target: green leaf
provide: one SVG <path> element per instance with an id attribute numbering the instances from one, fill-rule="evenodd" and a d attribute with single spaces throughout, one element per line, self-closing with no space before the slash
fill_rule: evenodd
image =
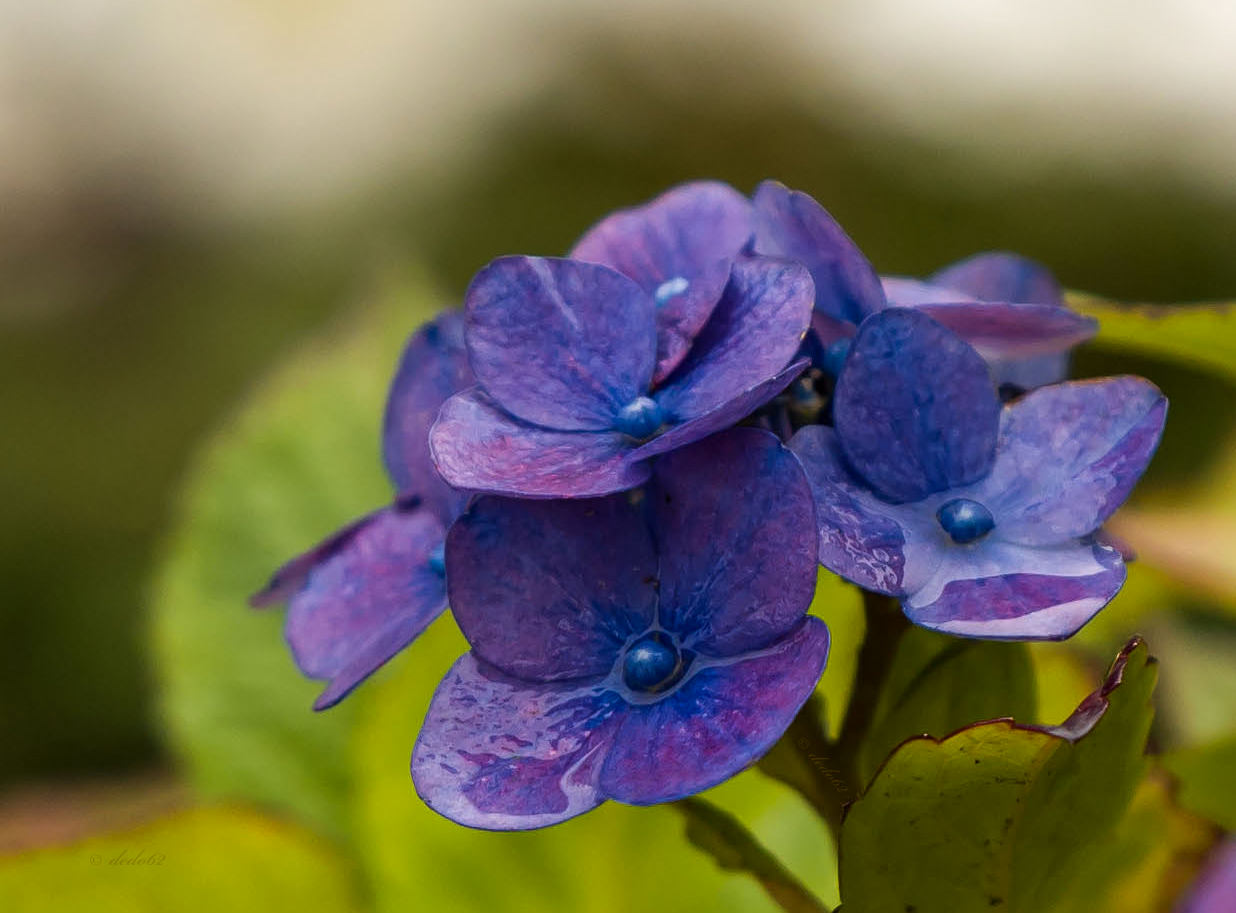
<path id="1" fill-rule="evenodd" d="M 519 833 L 494 833 L 464 828 L 435 814 L 416 797 L 409 772 L 411 750 L 435 685 L 466 645 L 449 617 L 441 618 L 392 664 L 393 676 L 372 688 L 374 700 L 366 702 L 351 753 L 358 793 L 356 835 L 378 913 L 432 910 L 537 913 L 550 909 L 595 913 L 603 911 L 708 909 L 730 913 L 757 913 L 776 909 L 755 880 L 744 874 L 725 873 L 684 838 L 681 818 L 668 806 L 637 808 L 610 802 L 573 820 L 542 830 Z M 765 845 L 825 902 L 836 903 L 837 887 L 828 833 L 800 799 L 785 788 L 750 771 L 705 794 L 707 799 L 739 816 Z"/>
<path id="2" fill-rule="evenodd" d="M 1124 817 L 1105 837 L 1088 846 L 1080 870 L 1058 903 L 1050 907 L 1050 913 L 1165 913 L 1173 909 L 1182 888 L 1191 881 L 1201 867 L 1216 838 L 1213 826 L 1183 810 L 1173 802 L 1170 787 L 1163 776 L 1150 776 L 1142 781 Z"/>
<path id="3" fill-rule="evenodd" d="M 317 342 L 296 353 L 214 437 L 191 469 L 170 546 L 153 588 L 153 647 L 167 733 L 193 784 L 209 796 L 245 798 L 287 810 L 337 836 L 345 834 L 349 788 L 348 733 L 362 691 L 335 709 L 317 715 L 309 709 L 321 685 L 307 680 L 297 671 L 282 637 L 283 610 L 251 611 L 245 602 L 278 565 L 353 518 L 390 499 L 379 461 L 379 428 L 387 384 L 403 340 L 430 311 L 434 296 L 415 290 L 383 295 L 378 305 L 327 331 Z"/>
<path id="4" fill-rule="evenodd" d="M 826 732 L 835 735 L 839 730 L 854 687 L 859 653 L 865 634 L 865 624 L 861 590 L 832 573 L 820 567 L 810 613 L 822 619 L 829 627 L 830 637 L 828 662 L 816 692 L 823 701 Z"/>
<path id="5" fill-rule="evenodd" d="M 1099 321 L 1099 332 L 1094 345 L 1125 351 L 1133 351 L 1205 368 L 1230 378 L 1236 378 L 1236 305 L 1229 303 L 1174 305 L 1120 304 L 1079 292 L 1069 292 L 1065 298 L 1070 307 Z"/>
<path id="6" fill-rule="evenodd" d="M 351 913 L 358 910 L 348 867 L 328 843 L 290 825 L 238 808 L 204 808 L 184 812 L 132 830 L 88 839 L 71 847 L 37 850 L 0 862 L 0 909 L 11 911 L 118 913 L 221 913 L 268 913 L 272 910 L 303 910 L 318 913 Z"/>
<path id="7" fill-rule="evenodd" d="M 1215 822 L 1228 831 L 1236 831 L 1236 733 L 1205 745 L 1179 750 L 1163 757 L 1162 763 L 1179 781 L 1178 800 L 1182 806 Z"/>
<path id="8" fill-rule="evenodd" d="M 1026 720 L 1035 719 L 1035 678 L 1029 652 L 1024 644 L 957 639 L 915 627 L 908 629 L 898 641 L 896 654 L 859 753 L 859 774 L 864 785 L 894 748 L 911 737 L 926 735 L 942 738 L 968 724 L 1004 717 Z"/>
<path id="9" fill-rule="evenodd" d="M 928 737 L 907 741 L 884 764 L 865 795 L 851 807 L 842 830 L 841 883 L 845 913 L 965 913 L 996 910 L 1039 913 L 1060 897 L 1084 860 L 1088 845 L 1104 837 L 1121 817 L 1145 769 L 1143 752 L 1152 714 L 1150 701 L 1157 670 L 1143 643 L 1135 640 L 1120 654 L 1102 689 L 1089 697 L 1063 727 L 1051 730 L 998 721 L 971 726 L 941 741 Z"/>

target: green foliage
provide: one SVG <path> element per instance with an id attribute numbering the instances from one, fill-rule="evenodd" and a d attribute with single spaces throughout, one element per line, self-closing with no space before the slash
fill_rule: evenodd
<path id="1" fill-rule="evenodd" d="M 880 913 L 909 910 L 919 913 L 967 913 L 974 910 L 1043 911 L 1064 894 L 1090 844 L 1106 836 L 1121 817 L 1145 769 L 1143 750 L 1151 719 L 1150 699 L 1157 671 L 1140 644 L 1115 669 L 1104 690 L 1086 701 L 1084 709 L 1106 704 L 1102 716 L 1085 737 L 1073 742 L 1056 732 L 999 721 L 971 726 L 941 741 L 926 737 L 905 742 L 887 761 L 864 796 L 850 810 L 842 833 L 841 880 L 845 913 Z"/>
<path id="2" fill-rule="evenodd" d="M 0 910 L 15 911 L 118 913 L 268 913 L 273 910 L 296 909 L 327 913 L 353 913 L 360 909 L 354 897 L 348 864 L 324 841 L 296 827 L 237 808 L 204 808 L 181 813 L 133 830 L 90 839 L 70 847 L 39 850 L 0 862 Z"/>
<path id="3" fill-rule="evenodd" d="M 1163 760 L 1164 766 L 1178 779 L 1179 787 L 1177 798 L 1182 806 L 1215 822 L 1228 831 L 1236 831 L 1236 732 L 1225 737 L 1209 743 L 1169 754 Z"/>
<path id="4" fill-rule="evenodd" d="M 354 517 L 389 499 L 378 456 L 379 425 L 386 389 L 402 340 L 437 302 L 423 292 L 391 295 L 361 321 L 335 328 L 316 346 L 304 351 L 258 391 L 204 452 L 190 474 L 176 532 L 153 590 L 153 645 L 167 731 L 194 784 L 207 796 L 246 798 L 286 810 L 338 837 L 346 832 L 349 777 L 347 739 L 355 709 L 351 701 L 320 715 L 309 710 L 321 685 L 305 680 L 295 668 L 281 634 L 282 610 L 251 611 L 245 603 L 277 566 Z"/>
<path id="5" fill-rule="evenodd" d="M 859 774 L 865 785 L 891 751 L 908 738 L 926 734 L 940 739 L 968 724 L 1004 717 L 1026 720 L 1036 719 L 1034 673 L 1027 645 L 958 639 L 911 627 L 899 639 L 895 658 L 881 690 L 871 723 L 859 752 Z"/>

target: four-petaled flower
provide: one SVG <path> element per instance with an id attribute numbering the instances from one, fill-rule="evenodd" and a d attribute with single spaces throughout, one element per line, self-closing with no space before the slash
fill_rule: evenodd
<path id="1" fill-rule="evenodd" d="M 811 491 L 797 459 L 768 432 L 746 428 L 724 432 L 658 460 L 650 485 L 638 492 L 591 499 L 548 501 L 482 497 L 455 523 L 448 537 L 448 577 L 452 612 L 472 649 L 453 666 L 434 696 L 413 754 L 412 772 L 417 791 L 432 808 L 465 825 L 502 830 L 542 827 L 579 814 L 608 799 L 639 805 L 669 801 L 709 788 L 745 768 L 770 749 L 814 689 L 827 659 L 828 635 L 824 623 L 806 615 L 815 583 L 816 539 Z"/>
<path id="2" fill-rule="evenodd" d="M 447 528 L 464 507 L 465 495 L 443 483 L 434 469 L 428 451 L 428 433 L 442 403 L 452 394 L 473 384 L 463 345 L 461 316 L 448 312 L 415 333 L 406 346 L 388 396 L 383 433 L 383 462 L 398 494 L 393 503 L 354 522 L 277 570 L 265 588 L 251 598 L 251 605 L 262 607 L 285 601 L 290 605 L 284 630 L 296 662 L 306 676 L 329 682 L 313 706 L 320 710 L 334 705 L 379 667 L 417 637 L 446 607 L 444 543 Z"/>
<path id="3" fill-rule="evenodd" d="M 891 306 L 920 308 L 966 340 L 988 361 L 998 381 L 1026 388 L 1063 379 L 1069 350 L 1094 335 L 1097 323 L 1063 306 L 1063 297 L 1053 276 L 1041 265 L 1014 255 L 998 253 L 981 254 L 942 270 L 926 282 L 889 277 L 882 280 L 865 256 L 826 210 L 808 195 L 767 180 L 755 191 L 756 253 L 789 258 L 805 265 L 814 278 L 816 295 L 812 321 L 812 356 L 817 365 L 835 375 L 862 320 Z"/>
<path id="4" fill-rule="evenodd" d="M 804 463 L 816 497 L 821 565 L 866 588 L 901 598 L 904 611 L 918 625 L 958 635 L 1002 639 L 1064 639 L 1075 632 L 1118 592 L 1126 573 L 1118 551 L 1095 540 L 1099 527 L 1125 499 L 1159 444 L 1167 403 L 1156 387 L 1140 378 L 1121 377 L 1041 387 L 1001 409 L 986 365 L 971 346 L 918 309 L 889 309 L 867 319 L 859 330 L 839 375 L 833 406 L 834 429 L 818 426 L 800 429 L 790 445 Z"/>

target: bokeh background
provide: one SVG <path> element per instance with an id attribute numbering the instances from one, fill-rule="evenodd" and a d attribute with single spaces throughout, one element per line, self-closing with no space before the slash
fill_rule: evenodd
<path id="1" fill-rule="evenodd" d="M 382 389 L 403 335 L 432 309 L 454 304 L 473 271 L 500 253 L 560 253 L 598 216 L 692 177 L 722 178 L 747 191 L 767 176 L 808 191 L 830 209 L 882 272 L 919 275 L 980 249 L 1012 249 L 1047 262 L 1066 286 L 1126 302 L 1236 300 L 1236 7 L 1203 1 L 846 0 L 759 5 L 712 0 L 459 0 L 448 5 L 411 0 L 0 0 L 0 757 L 0 851 L 18 853 L 75 843 L 200 804 L 201 795 L 250 800 L 225 826 L 241 848 L 273 825 L 247 809 L 272 807 L 296 820 L 298 780 L 250 755 L 251 772 L 230 777 L 270 719 L 234 719 L 228 700 L 284 710 L 257 679 L 204 699 L 195 693 L 225 661 L 196 646 L 261 663 L 268 676 L 295 676 L 278 650 L 278 620 L 249 614 L 240 600 L 272 564 L 382 498 L 375 439 Z M 1138 372 L 1156 380 L 1173 401 L 1168 440 L 1123 530 L 1144 557 L 1129 598 L 1113 607 L 1079 647 L 1088 670 L 1137 629 L 1164 660 L 1157 740 L 1168 751 L 1228 738 L 1236 705 L 1236 374 L 1095 346 L 1080 354 L 1077 373 Z M 339 724 L 307 712 L 313 689 L 298 682 L 286 705 L 304 716 L 278 750 L 295 757 L 334 752 Z M 315 798 L 304 818 L 318 839 L 295 864 L 317 872 L 316 857 L 354 839 L 332 810 L 338 798 Z M 416 718 L 370 698 L 355 716 L 387 715 L 406 732 L 387 746 L 395 767 L 405 766 Z M 204 569 L 196 602 L 185 564 L 226 560 L 222 583 Z M 344 881 L 366 903 L 383 894 L 366 875 Z M 394 838 L 384 844 L 387 869 L 401 869 Z M 264 453 L 260 467 L 232 454 L 238 446 Z M 384 795 L 411 794 L 411 784 L 392 777 Z M 1197 342 L 1232 351 L 1232 338 Z"/>

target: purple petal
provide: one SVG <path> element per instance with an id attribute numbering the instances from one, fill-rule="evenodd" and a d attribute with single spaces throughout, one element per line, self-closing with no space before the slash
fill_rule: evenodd
<path id="1" fill-rule="evenodd" d="M 1231 913 L 1236 896 L 1236 838 L 1229 835 L 1211 854 L 1201 873 L 1188 892 L 1186 897 L 1177 908 L 1177 913 Z"/>
<path id="2" fill-rule="evenodd" d="M 681 421 L 699 416 L 726 403 L 736 395 L 783 369 L 796 353 L 810 324 L 812 281 L 805 269 L 792 262 L 765 258 L 752 258 L 734 262 L 727 287 L 709 322 L 678 369 L 654 396 L 673 420 Z"/>
<path id="3" fill-rule="evenodd" d="M 589 683 L 531 684 L 507 676 L 468 653 L 455 663 L 435 692 L 412 755 L 411 770 L 415 788 L 427 805 L 445 817 L 467 826 L 495 830 L 531 829 L 558 823 L 596 807 L 604 799 L 597 787 L 601 765 L 626 706 L 616 694 Z"/>
<path id="4" fill-rule="evenodd" d="M 251 601 L 257 606 L 287 599 L 289 603 L 285 633 L 299 668 L 308 677 L 330 681 L 313 706 L 320 710 L 333 705 L 420 634 L 447 607 L 444 577 L 432 569 L 429 557 L 443 541 L 445 528 L 432 511 L 417 506 L 406 508 L 398 505 L 371 513 L 277 571 L 268 587 Z"/>
<path id="5" fill-rule="evenodd" d="M 757 189 L 754 196 L 756 211 L 756 253 L 784 257 L 801 263 L 809 270 L 814 281 L 815 295 L 814 308 L 829 316 L 855 323 L 885 307 L 885 296 L 879 278 L 871 264 L 826 210 L 807 194 L 791 190 L 776 181 L 765 181 Z"/>
<path id="6" fill-rule="evenodd" d="M 969 295 L 964 295 L 960 291 L 925 281 L 905 277 L 881 276 L 881 284 L 889 307 L 912 307 L 943 302 L 959 302 L 972 300 Z"/>
<path id="7" fill-rule="evenodd" d="M 1003 410 L 996 461 L 991 474 L 978 488 L 977 496 L 993 513 L 1001 539 L 1028 544 L 1050 545 L 1086 535 L 1097 529 L 1126 498 L 1146 468 L 1161 438 L 1168 403 L 1157 387 L 1140 378 L 1127 376 L 1100 380 L 1076 382 L 1041 388 L 1010 404 Z"/>
<path id="8" fill-rule="evenodd" d="M 777 374 L 750 388 L 714 409 L 671 428 L 663 434 L 640 446 L 631 453 L 632 461 L 645 460 L 702 439 L 713 433 L 729 427 L 743 419 L 756 409 L 774 398 L 793 382 L 810 363 L 804 359 L 795 362 Z"/>
<path id="9" fill-rule="evenodd" d="M 525 421 L 561 430 L 604 430 L 612 427 L 620 410 L 637 397 L 647 393 L 655 366 L 656 335 L 654 302 L 632 280 L 604 266 L 562 259 L 508 257 L 495 260 L 474 277 L 465 298 L 466 336 L 472 369 L 483 388 L 504 410 Z"/>
<path id="10" fill-rule="evenodd" d="M 811 425 L 800 430 L 789 444 L 805 468 L 815 500 L 819 531 L 818 563 L 863 588 L 890 595 L 901 595 L 925 582 L 940 564 L 943 543 L 929 513 L 908 505 L 894 505 L 878 500 L 848 469 L 833 429 Z"/>
<path id="11" fill-rule="evenodd" d="M 677 366 L 708 319 L 726 284 L 731 261 L 746 247 L 753 233 L 752 204 L 734 189 L 720 182 L 703 181 L 678 185 L 645 205 L 615 212 L 588 230 L 570 253 L 571 258 L 607 265 L 636 281 L 657 302 L 658 354 L 654 382 L 659 382 Z"/>
<path id="12" fill-rule="evenodd" d="M 974 298 L 990 301 L 1059 305 L 1063 303 L 1062 289 L 1052 273 L 1043 265 L 1028 258 L 1005 252 L 987 252 L 974 255 L 942 269 L 929 278 L 930 283 L 959 291 Z"/>
<path id="13" fill-rule="evenodd" d="M 456 312 L 448 312 L 426 324 L 411 337 L 403 353 L 387 399 L 383 433 L 383 461 L 398 492 L 419 494 L 442 520 L 448 523 L 463 507 L 467 496 L 443 483 L 430 457 L 428 434 L 442 404 L 448 397 L 473 385 L 475 381 L 468 363 L 463 334 L 463 316 Z"/>
<path id="14" fill-rule="evenodd" d="M 604 675 L 612 668 L 627 638 L 647 630 L 653 621 L 657 600 L 657 558 L 643 514 L 624 494 L 598 499 L 559 501 L 534 501 L 487 497 L 478 499 L 450 530 L 447 553 L 450 604 L 456 621 L 478 656 L 510 675 L 529 681 L 548 681 Z"/>
<path id="15" fill-rule="evenodd" d="M 988 369 L 980 356 L 956 335 L 916 309 L 895 308 L 881 312 L 863 322 L 838 379 L 833 406 L 834 425 L 848 461 L 882 497 L 895 502 L 917 501 L 935 492 L 967 485 L 985 476 L 992 465 L 1000 408 Z"/>
<path id="16" fill-rule="evenodd" d="M 725 663 L 708 665 L 697 659 L 701 667 L 663 700 L 629 708 L 600 774 L 600 788 L 609 797 L 625 803 L 644 805 L 674 800 L 705 790 L 740 772 L 764 755 L 784 732 L 815 687 L 826 663 L 829 644 L 827 628 L 817 618 L 805 618 L 793 632 L 761 651 L 738 656 Z"/>
<path id="17" fill-rule="evenodd" d="M 631 459 L 634 446 L 630 438 L 615 432 L 585 432 L 553 431 L 527 424 L 504 413 L 482 391 L 475 389 L 451 397 L 443 406 L 430 435 L 430 447 L 437 470 L 450 485 L 469 490 L 533 498 L 586 497 L 621 491 L 642 484 L 649 476 L 649 468 Z"/>
<path id="18" fill-rule="evenodd" d="M 1064 307 L 1034 304 L 1017 304 L 998 302 L 944 302 L 922 305 L 920 309 L 964 339 L 989 361 L 1017 359 L 1062 353 L 1093 337 L 1097 331 L 1097 322 Z"/>
<path id="19" fill-rule="evenodd" d="M 1060 640 L 1070 637 L 1116 595 L 1125 580 L 1125 565 L 1115 549 L 1086 542 L 1074 542 L 1049 548 L 1012 544 L 990 537 L 974 545 L 943 550 L 944 562 L 929 583 L 902 601 L 906 615 L 917 625 L 954 635 L 990 639 L 1035 640 Z"/>
<path id="20" fill-rule="evenodd" d="M 681 637 L 688 648 L 717 657 L 759 649 L 786 634 L 807 612 L 815 590 L 817 538 L 811 490 L 798 459 L 771 433 L 753 428 L 734 428 L 666 456 L 655 466 L 655 484 L 650 490 L 660 557 L 660 624 Z"/>

